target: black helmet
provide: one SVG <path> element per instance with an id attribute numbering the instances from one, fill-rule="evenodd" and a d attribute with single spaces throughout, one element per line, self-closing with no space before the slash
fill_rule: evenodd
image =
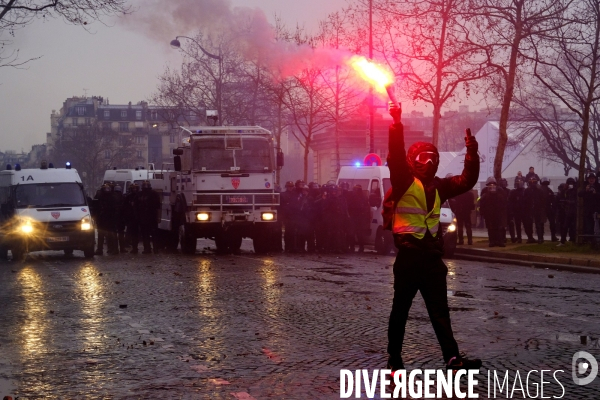
<path id="1" fill-rule="evenodd" d="M 292 181 L 288 181 L 285 183 L 285 187 L 287 188 L 294 187 L 294 182 Z"/>
<path id="2" fill-rule="evenodd" d="M 544 176 L 541 180 L 541 184 L 544 185 L 549 185 L 550 183 L 550 182 L 549 178 L 545 177 Z"/>
<path id="3" fill-rule="evenodd" d="M 142 184 L 142 189 L 152 189 L 151 184 L 149 180 L 144 180 Z"/>
<path id="4" fill-rule="evenodd" d="M 348 182 L 342 182 L 341 181 L 340 186 L 341 189 L 346 191 L 349 190 L 350 186 Z"/>
<path id="5" fill-rule="evenodd" d="M 486 182 L 486 186 L 492 185 L 496 185 L 497 183 L 495 177 L 491 176 L 487 178 Z"/>
<path id="6" fill-rule="evenodd" d="M 508 187 L 508 183 L 506 179 L 505 178 L 501 178 L 499 184 L 499 186 L 503 188 L 507 188 Z"/>
<path id="7" fill-rule="evenodd" d="M 103 190 L 101 191 L 108 192 L 112 191 L 112 190 L 111 186 L 107 183 L 106 183 L 104 184 L 103 184 L 101 189 Z"/>
<path id="8" fill-rule="evenodd" d="M 575 179 L 571 177 L 569 177 L 566 182 L 568 184 L 573 184 L 574 186 L 575 182 Z"/>
<path id="9" fill-rule="evenodd" d="M 114 192 L 122 193 L 123 190 L 121 186 L 117 184 L 116 186 L 115 184 L 113 191 L 114 189 Z"/>
<path id="10" fill-rule="evenodd" d="M 299 189 L 300 189 L 304 188 L 305 184 L 305 181 L 301 179 L 298 179 L 295 183 L 295 187 Z"/>

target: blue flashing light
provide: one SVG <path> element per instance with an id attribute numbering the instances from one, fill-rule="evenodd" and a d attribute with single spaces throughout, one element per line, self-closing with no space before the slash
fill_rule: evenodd
<path id="1" fill-rule="evenodd" d="M 66 162 L 65 168 L 67 169 L 71 169 L 71 164 L 70 162 Z"/>
<path id="2" fill-rule="evenodd" d="M 355 167 L 360 167 L 361 165 L 362 164 L 358 161 L 354 163 Z"/>
<path id="3" fill-rule="evenodd" d="M 21 169 L 21 168 L 20 164 L 16 163 L 18 164 L 15 164 L 15 171 L 20 171 Z"/>

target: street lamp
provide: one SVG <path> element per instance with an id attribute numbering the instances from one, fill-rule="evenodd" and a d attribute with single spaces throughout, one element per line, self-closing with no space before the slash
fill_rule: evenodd
<path id="1" fill-rule="evenodd" d="M 221 55 L 216 55 L 209 52 L 202 47 L 199 42 L 194 39 L 190 37 L 180 35 L 170 42 L 170 46 L 174 49 L 181 49 L 181 43 L 178 38 L 184 38 L 190 40 L 195 43 L 206 56 L 210 58 L 214 59 L 218 61 L 218 76 L 215 80 L 216 101 L 217 111 L 217 115 L 222 116 L 222 103 L 221 99 L 222 95 L 222 59 Z"/>

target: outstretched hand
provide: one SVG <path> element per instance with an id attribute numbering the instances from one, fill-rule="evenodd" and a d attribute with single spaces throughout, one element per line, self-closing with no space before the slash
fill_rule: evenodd
<path id="1" fill-rule="evenodd" d="M 465 139 L 465 145 L 468 150 L 472 150 L 472 149 L 476 151 L 478 150 L 478 143 L 475 137 L 476 136 L 466 136 Z"/>
<path id="2" fill-rule="evenodd" d="M 401 107 L 397 107 L 395 104 L 391 103 L 389 108 L 389 112 L 395 124 L 402 122 L 401 121 L 401 117 L 402 111 Z"/>

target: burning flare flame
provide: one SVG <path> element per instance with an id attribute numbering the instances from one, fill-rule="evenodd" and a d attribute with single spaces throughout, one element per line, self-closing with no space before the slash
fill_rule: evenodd
<path id="1" fill-rule="evenodd" d="M 363 79 L 373 85 L 376 91 L 382 94 L 388 93 L 387 87 L 391 85 L 394 81 L 393 74 L 386 68 L 373 62 L 362 56 L 354 56 L 350 59 L 349 63 L 352 67 L 359 75 Z"/>

